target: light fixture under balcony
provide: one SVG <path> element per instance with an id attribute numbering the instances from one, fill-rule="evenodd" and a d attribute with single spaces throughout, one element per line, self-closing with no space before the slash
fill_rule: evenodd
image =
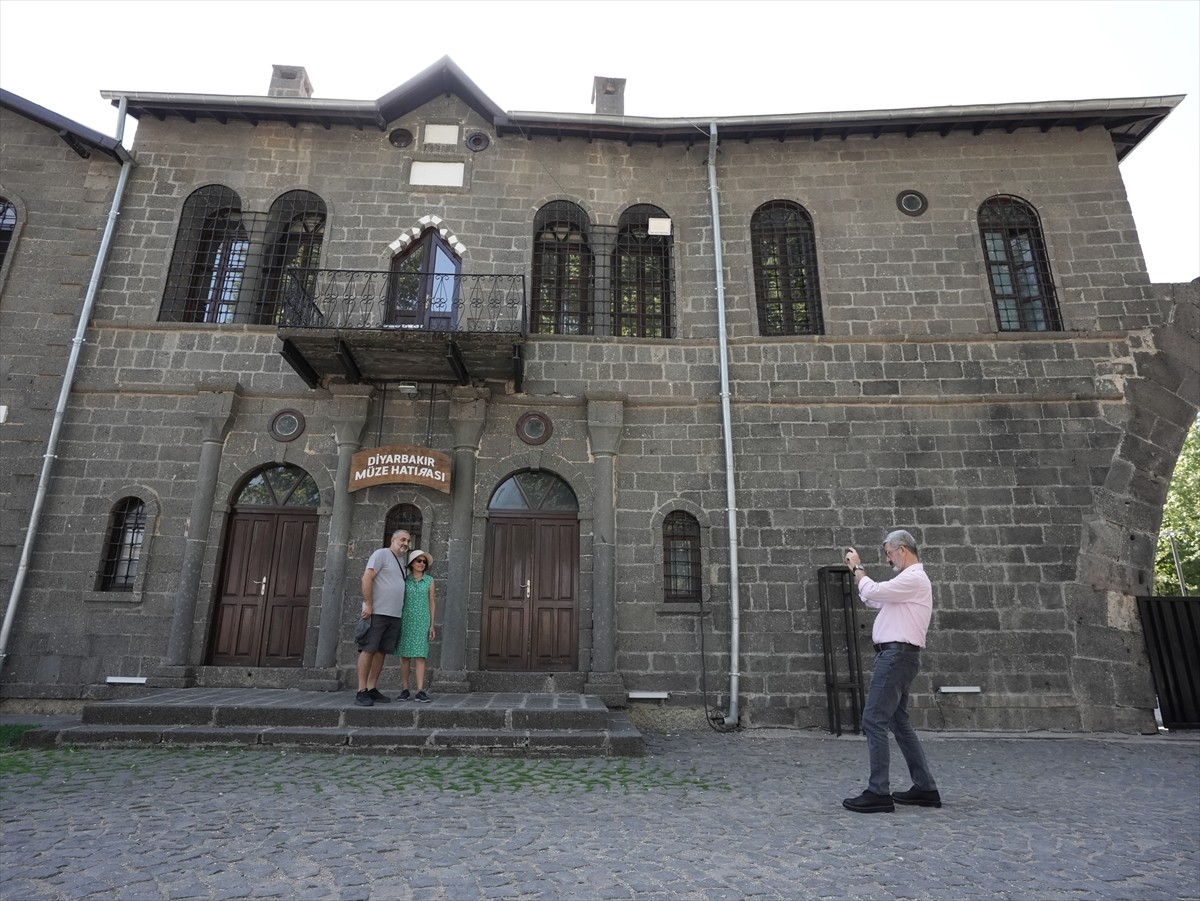
<path id="1" fill-rule="evenodd" d="M 411 397 L 418 395 L 418 388 L 416 384 L 412 383 L 399 383 L 396 388 L 397 392 L 402 395 Z"/>

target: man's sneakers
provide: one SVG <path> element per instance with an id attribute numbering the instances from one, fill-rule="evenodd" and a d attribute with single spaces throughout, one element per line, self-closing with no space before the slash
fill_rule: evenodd
<path id="1" fill-rule="evenodd" d="M 935 790 L 920 790 L 914 787 L 905 792 L 894 792 L 891 796 L 893 801 L 898 804 L 938 808 L 942 806 L 939 792 Z"/>
<path id="2" fill-rule="evenodd" d="M 843 806 L 849 810 L 862 813 L 893 812 L 895 808 L 891 795 L 880 795 L 865 789 L 857 798 L 843 799 Z"/>
<path id="3" fill-rule="evenodd" d="M 389 703 L 392 699 L 378 691 L 377 687 L 367 690 L 357 691 L 355 701 L 357 706 L 370 707 L 377 703 Z M 417 692 L 415 696 L 411 695 L 409 689 L 405 688 L 399 694 L 397 698 L 400 701 L 414 700 L 421 703 L 431 703 L 431 698 L 422 690 Z"/>

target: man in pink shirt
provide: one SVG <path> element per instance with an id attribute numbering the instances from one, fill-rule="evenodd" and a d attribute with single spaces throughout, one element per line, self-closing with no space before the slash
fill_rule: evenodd
<path id="1" fill-rule="evenodd" d="M 844 559 L 851 570 L 860 597 L 866 605 L 880 610 L 873 625 L 872 636 L 876 653 L 875 664 L 862 716 L 869 754 L 870 774 L 867 789 L 858 797 L 843 800 L 843 807 L 856 812 L 894 812 L 894 803 L 941 808 L 941 799 L 921 745 L 907 714 L 910 687 L 920 668 L 920 651 L 924 647 L 932 610 L 932 585 L 919 560 L 917 542 L 908 531 L 896 530 L 888 534 L 882 547 L 896 577 L 881 583 L 868 578 L 855 548 L 848 548 Z M 914 786 L 907 791 L 891 793 L 889 781 L 889 730 L 893 733 L 908 766 Z"/>

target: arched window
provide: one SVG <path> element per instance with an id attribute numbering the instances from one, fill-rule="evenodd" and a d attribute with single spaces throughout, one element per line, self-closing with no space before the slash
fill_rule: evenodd
<path id="1" fill-rule="evenodd" d="M 593 333 L 594 259 L 589 243 L 589 221 L 584 211 L 577 205 L 568 201 L 555 201 L 542 207 L 535 218 L 530 329 L 532 333 L 585 335 Z"/>
<path id="2" fill-rule="evenodd" d="M 298 190 L 285 193 L 274 202 L 268 217 L 266 248 L 261 297 L 252 318 L 256 324 L 277 325 L 284 309 L 283 299 L 289 289 L 306 297 L 310 293 L 320 261 L 326 218 L 326 205 L 320 197 L 307 191 Z"/>
<path id="3" fill-rule="evenodd" d="M 699 524 L 695 517 L 685 511 L 673 511 L 663 519 L 663 574 L 664 600 L 668 602 L 699 602 L 701 598 L 701 533 Z"/>
<path id="4" fill-rule="evenodd" d="M 301 468 L 291 464 L 274 464 L 264 467 L 250 477 L 237 495 L 235 506 L 240 507 L 256 506 L 267 507 L 296 506 L 318 506 L 320 502 L 319 489 L 311 475 Z"/>
<path id="5" fill-rule="evenodd" d="M 211 185 L 196 190 L 185 200 L 160 315 L 160 321 L 224 323 L 233 321 L 248 259 L 250 240 L 242 221 L 241 200 L 235 192 L 225 186 Z"/>
<path id="6" fill-rule="evenodd" d="M 793 202 L 776 200 L 766 203 L 756 210 L 751 221 L 751 244 L 760 334 L 765 336 L 821 334 L 823 330 L 814 230 L 811 218 L 803 207 Z"/>
<path id="7" fill-rule="evenodd" d="M 142 500 L 136 497 L 126 497 L 117 502 L 110 515 L 104 550 L 96 586 L 96 590 L 108 592 L 133 592 L 137 578 L 146 525 L 146 507 Z"/>
<path id="8" fill-rule="evenodd" d="M 578 511 L 578 501 L 571 487 L 556 474 L 540 470 L 520 472 L 504 481 L 494 492 L 488 506 L 489 511 L 505 512 L 516 511 L 540 511 L 562 513 Z"/>
<path id="9" fill-rule="evenodd" d="M 1062 325 L 1041 225 L 1036 211 L 1020 197 L 997 195 L 985 201 L 979 208 L 978 222 L 999 329 L 1003 331 L 1061 331 Z"/>
<path id="10" fill-rule="evenodd" d="M 672 267 L 672 239 L 670 233 L 670 221 L 662 210 L 655 206 L 641 204 L 629 208 L 620 217 L 615 248 L 613 252 L 612 303 L 613 334 L 618 336 L 660 338 L 673 337 Z M 659 233 L 660 229 L 652 226 L 662 225 L 667 234 Z"/>
<path id="11" fill-rule="evenodd" d="M 392 260 L 389 284 L 387 322 L 391 325 L 440 331 L 454 329 L 461 259 L 436 228 L 427 228 L 417 240 Z"/>
<path id="12" fill-rule="evenodd" d="M 391 536 L 394 532 L 401 529 L 410 533 L 410 549 L 422 548 L 423 517 L 421 511 L 414 504 L 402 503 L 391 508 L 386 515 L 381 547 L 390 544 Z"/>
<path id="13" fill-rule="evenodd" d="M 6 198 L 0 196 L 0 271 L 2 269 L 14 236 L 17 224 L 16 206 Z"/>

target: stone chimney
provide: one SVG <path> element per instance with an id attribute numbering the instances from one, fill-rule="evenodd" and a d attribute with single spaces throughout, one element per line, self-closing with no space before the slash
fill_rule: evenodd
<path id="1" fill-rule="evenodd" d="M 268 95 L 272 97 L 299 97 L 308 98 L 312 96 L 313 89 L 305 68 L 301 66 L 274 65 Z"/>
<path id="2" fill-rule="evenodd" d="M 597 76 L 594 79 L 592 98 L 595 106 L 595 114 L 601 115 L 624 116 L 624 94 L 626 79 Z"/>

